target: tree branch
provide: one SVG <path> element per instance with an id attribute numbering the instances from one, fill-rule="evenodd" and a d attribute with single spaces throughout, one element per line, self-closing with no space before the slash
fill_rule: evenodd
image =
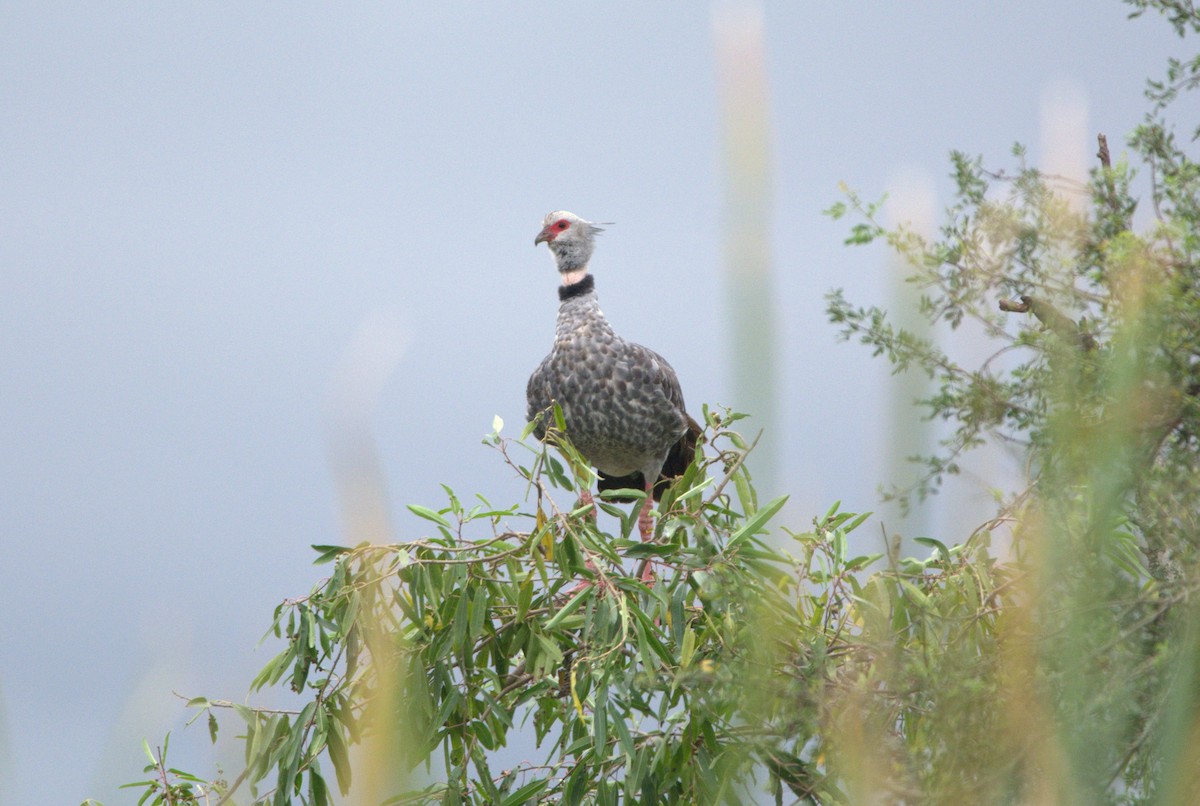
<path id="1" fill-rule="evenodd" d="M 1100 161 L 1105 201 L 1114 214 L 1123 220 L 1127 229 L 1129 225 L 1126 217 L 1126 212 L 1122 207 L 1116 192 L 1115 183 L 1113 177 L 1111 159 L 1105 134 L 1099 132 L 1097 136 L 1098 146 L 1097 157 Z"/>
<path id="2" fill-rule="evenodd" d="M 1061 338 L 1078 345 L 1080 349 L 1086 352 L 1096 348 L 1097 343 L 1093 336 L 1085 331 L 1076 323 L 1050 303 L 1027 295 L 1022 295 L 1019 302 L 1001 298 L 999 302 L 999 309 L 1004 312 L 1025 313 L 1032 313 L 1043 325 Z"/>

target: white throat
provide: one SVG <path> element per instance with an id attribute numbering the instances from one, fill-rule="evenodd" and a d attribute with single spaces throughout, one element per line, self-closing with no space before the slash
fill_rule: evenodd
<path id="1" fill-rule="evenodd" d="M 564 272 L 560 272 L 563 286 L 569 286 L 579 282 L 589 273 L 586 266 L 582 268 Z"/>

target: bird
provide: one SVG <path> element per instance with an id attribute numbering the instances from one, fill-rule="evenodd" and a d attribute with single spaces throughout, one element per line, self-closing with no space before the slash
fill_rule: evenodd
<path id="1" fill-rule="evenodd" d="M 652 539 L 651 499 L 659 501 L 672 480 L 682 474 L 698 454 L 701 428 L 687 413 L 678 375 L 663 356 L 646 347 L 623 339 L 615 333 L 601 309 L 589 265 L 601 226 L 562 209 L 546 214 L 533 245 L 546 244 L 554 257 L 561 280 L 554 346 L 530 376 L 527 386 L 527 419 L 535 424 L 533 434 L 544 441 L 555 402 L 560 407 L 567 437 L 581 456 L 597 469 L 598 490 L 641 489 L 647 492 L 637 519 L 642 541 Z M 581 500 L 591 500 L 586 490 Z"/>

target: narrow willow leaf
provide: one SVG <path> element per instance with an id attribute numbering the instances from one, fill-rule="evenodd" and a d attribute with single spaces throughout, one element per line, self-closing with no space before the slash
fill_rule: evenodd
<path id="1" fill-rule="evenodd" d="M 909 581 L 901 579 L 900 583 L 904 590 L 912 599 L 917 605 L 923 608 L 928 608 L 930 604 L 928 595 L 926 594 Z"/>
<path id="2" fill-rule="evenodd" d="M 526 784 L 507 797 L 502 802 L 502 806 L 523 806 L 536 802 L 536 797 L 552 782 L 547 778 L 536 779 Z"/>
<path id="3" fill-rule="evenodd" d="M 576 611 L 585 603 L 589 601 L 595 596 L 596 590 L 596 585 L 590 585 L 578 593 L 570 600 L 544 625 L 544 629 L 548 632 L 552 631 L 559 627 L 564 619 L 572 614 Z"/>
<path id="4" fill-rule="evenodd" d="M 871 512 L 864 512 L 855 517 L 844 527 L 844 531 L 848 533 L 852 532 L 864 523 L 873 513 Z"/>
<path id="5" fill-rule="evenodd" d="M 482 635 L 484 623 L 488 614 L 489 602 L 487 587 L 479 586 L 470 604 L 470 625 L 469 634 L 472 640 Z"/>
<path id="6" fill-rule="evenodd" d="M 586 765 L 578 765 L 568 776 L 564 792 L 563 803 L 569 806 L 580 806 L 587 794 L 590 782 L 590 777 L 587 773 L 588 769 Z"/>
<path id="7" fill-rule="evenodd" d="M 627 767 L 632 760 L 636 751 L 634 743 L 627 724 L 621 713 L 613 713 L 613 718 L 608 721 L 614 730 L 626 758 L 624 759 Z"/>
<path id="8" fill-rule="evenodd" d="M 741 543 L 762 529 L 765 524 L 782 508 L 787 501 L 789 496 L 785 495 L 774 500 L 758 511 L 740 528 L 732 535 L 727 544 L 727 551 L 733 550 Z"/>
<path id="9" fill-rule="evenodd" d="M 308 781 L 309 801 L 312 806 L 326 806 L 330 803 L 327 786 L 322 775 L 315 766 L 309 768 L 308 775 Z"/>
<path id="10" fill-rule="evenodd" d="M 853 558 L 847 561 L 845 567 L 845 571 L 855 571 L 860 570 L 882 558 L 883 554 L 878 553 L 869 555 L 861 555 Z"/>
<path id="11" fill-rule="evenodd" d="M 682 645 L 680 651 L 680 669 L 684 670 L 688 668 L 690 664 L 695 650 L 696 642 L 696 633 L 689 627 L 684 630 Z"/>
<path id="12" fill-rule="evenodd" d="M 830 546 L 836 563 L 838 567 L 844 567 L 846 556 L 846 539 L 845 534 L 841 529 L 837 529 L 831 536 L 830 541 Z"/>
<path id="13" fill-rule="evenodd" d="M 925 537 L 913 537 L 914 542 L 930 547 L 935 548 L 940 556 L 943 562 L 947 564 L 951 563 L 951 553 L 944 543 L 933 538 Z"/>
<path id="14" fill-rule="evenodd" d="M 751 486 L 748 476 L 744 471 L 744 467 L 737 469 L 733 477 L 734 488 L 737 493 L 739 503 L 743 511 L 748 513 L 757 510 L 756 502 L 757 497 Z"/>
<path id="15" fill-rule="evenodd" d="M 471 748 L 471 757 L 479 773 L 476 779 L 483 794 L 486 798 L 488 803 L 499 803 L 500 795 L 492 779 L 492 775 L 489 768 L 486 755 L 481 747 L 477 745 Z M 477 723 L 477 727 L 485 727 L 481 723 Z"/>
<path id="16" fill-rule="evenodd" d="M 527 579 L 520 583 L 518 592 L 517 611 L 516 621 L 520 622 L 525 622 L 533 595 L 533 585 L 531 579 Z"/>
<path id="17" fill-rule="evenodd" d="M 832 506 L 827 511 L 821 521 L 824 522 L 828 521 L 836 514 L 841 504 L 841 500 L 834 502 Z"/>
<path id="18" fill-rule="evenodd" d="M 348 553 L 353 550 L 344 546 L 313 544 L 310 547 L 318 553 L 318 557 L 312 561 L 314 565 L 324 564 L 332 561 L 344 554 Z"/>
<path id="19" fill-rule="evenodd" d="M 452 643 L 455 647 L 463 647 L 467 638 L 469 626 L 469 597 L 468 590 L 464 589 L 459 593 L 457 605 L 454 615 L 448 619 L 451 623 Z"/>
<path id="20" fill-rule="evenodd" d="M 668 544 L 635 542 L 625 548 L 624 555 L 630 559 L 639 559 L 647 557 L 670 557 L 676 555 L 679 550 L 677 545 Z"/>
<path id="21" fill-rule="evenodd" d="M 593 711 L 593 749 L 595 763 L 603 764 L 608 758 L 608 697 L 607 686 L 603 686 L 596 694 Z"/>
<path id="22" fill-rule="evenodd" d="M 427 507 L 416 504 L 408 504 L 407 507 L 413 514 L 442 526 L 446 527 L 450 527 L 450 523 L 447 519 L 437 512 Z"/>
<path id="23" fill-rule="evenodd" d="M 683 641 L 683 631 L 687 626 L 684 610 L 685 599 L 692 589 L 682 584 L 676 586 L 672 593 L 668 613 L 672 637 L 677 642 Z"/>
<path id="24" fill-rule="evenodd" d="M 585 715 L 582 703 L 579 696 L 577 686 L 577 667 L 572 666 L 570 673 L 570 691 L 573 704 L 580 719 L 584 719 Z"/>
<path id="25" fill-rule="evenodd" d="M 676 503 L 681 503 L 697 496 L 716 483 L 715 477 L 708 477 L 684 492 L 675 499 Z"/>

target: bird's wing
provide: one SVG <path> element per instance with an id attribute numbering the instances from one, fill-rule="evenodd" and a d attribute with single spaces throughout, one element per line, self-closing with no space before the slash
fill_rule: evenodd
<path id="1" fill-rule="evenodd" d="M 552 406 L 552 401 L 548 373 L 549 355 L 532 373 L 527 383 L 527 422 L 533 422 Z M 533 433 L 538 440 L 542 440 L 545 436 L 547 426 L 544 416 L 537 422 Z"/>
<path id="2" fill-rule="evenodd" d="M 686 427 L 687 413 L 682 391 L 677 374 L 666 359 L 653 350 L 636 343 L 625 342 L 624 356 L 630 364 L 639 367 L 644 375 L 641 382 L 633 391 L 641 397 L 661 401 L 656 407 L 665 413 L 674 412 L 678 421 L 678 429 L 681 433 Z"/>

